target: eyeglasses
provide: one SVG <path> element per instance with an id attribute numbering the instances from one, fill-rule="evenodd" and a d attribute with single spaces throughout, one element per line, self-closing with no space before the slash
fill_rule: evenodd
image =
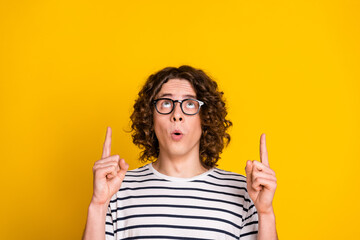
<path id="1" fill-rule="evenodd" d="M 180 103 L 180 107 L 183 113 L 187 115 L 195 115 L 199 112 L 200 108 L 200 107 L 205 104 L 201 101 L 194 99 L 174 100 L 167 98 L 161 98 L 154 100 L 153 103 L 155 106 L 156 111 L 161 114 L 169 114 L 173 111 L 175 107 L 175 103 L 178 102 Z"/>

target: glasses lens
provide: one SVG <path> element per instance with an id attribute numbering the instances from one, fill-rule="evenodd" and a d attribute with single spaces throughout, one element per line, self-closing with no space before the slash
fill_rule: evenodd
<path id="1" fill-rule="evenodd" d="M 199 107 L 199 103 L 197 101 L 189 99 L 189 100 L 184 101 L 182 105 L 182 106 L 184 113 L 189 114 L 196 114 L 198 111 Z"/>
<path id="2" fill-rule="evenodd" d="M 173 102 L 170 100 L 165 99 L 161 99 L 157 101 L 156 106 L 157 110 L 161 113 L 166 114 L 171 112 L 173 107 Z"/>

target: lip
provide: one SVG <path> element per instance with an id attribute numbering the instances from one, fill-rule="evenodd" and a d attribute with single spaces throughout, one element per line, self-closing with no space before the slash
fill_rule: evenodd
<path id="1" fill-rule="evenodd" d="M 176 130 L 172 132 L 171 133 L 171 138 L 175 141 L 179 141 L 183 138 L 183 134 L 180 130 Z"/>

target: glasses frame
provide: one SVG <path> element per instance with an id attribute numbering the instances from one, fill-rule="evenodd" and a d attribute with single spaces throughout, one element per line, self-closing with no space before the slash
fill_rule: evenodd
<path id="1" fill-rule="evenodd" d="M 202 105 L 205 103 L 199 100 L 190 98 L 188 99 L 179 100 L 175 100 L 168 98 L 160 98 L 152 101 L 156 110 L 159 114 L 166 115 L 171 114 L 174 110 L 176 105 L 175 104 L 176 102 L 180 103 L 180 108 L 185 115 L 194 115 L 198 114 Z M 184 112 L 182 105 L 183 102 L 187 100 L 191 100 L 196 101 L 200 104 L 199 105 L 197 112 L 193 114 L 189 114 Z M 173 104 L 172 107 L 171 111 L 168 113 L 162 113 L 157 109 L 156 105 L 159 100 L 167 100 L 172 101 Z"/>

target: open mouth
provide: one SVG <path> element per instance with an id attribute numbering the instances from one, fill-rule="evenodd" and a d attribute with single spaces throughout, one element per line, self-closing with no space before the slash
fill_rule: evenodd
<path id="1" fill-rule="evenodd" d="M 183 134 L 182 133 L 180 130 L 174 130 L 172 133 L 173 134 L 178 136 Z"/>
<path id="2" fill-rule="evenodd" d="M 177 130 L 176 130 L 172 132 L 171 136 L 173 140 L 177 141 L 181 140 L 182 136 L 183 138 L 183 133 L 181 131 Z"/>

